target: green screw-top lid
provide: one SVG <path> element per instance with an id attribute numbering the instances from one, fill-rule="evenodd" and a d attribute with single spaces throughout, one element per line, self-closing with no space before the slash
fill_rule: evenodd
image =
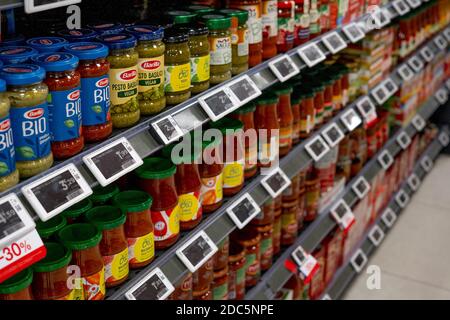
<path id="1" fill-rule="evenodd" d="M 271 88 L 275 94 L 279 96 L 281 95 L 290 94 L 293 92 L 293 88 L 291 85 L 287 84 L 278 84 L 280 85 L 276 85 Z"/>
<path id="2" fill-rule="evenodd" d="M 77 223 L 68 225 L 61 229 L 58 234 L 59 238 L 64 245 L 68 248 L 72 250 L 82 250 L 93 247 L 99 244 L 102 238 L 102 233 L 97 227 L 92 224 L 88 223 Z"/>
<path id="3" fill-rule="evenodd" d="M 248 113 L 253 112 L 256 110 L 256 105 L 252 102 L 250 102 L 239 108 L 235 111 L 232 113 L 239 114 L 244 114 Z"/>
<path id="4" fill-rule="evenodd" d="M 242 129 L 243 129 L 244 126 L 242 121 L 235 119 L 226 117 L 214 122 L 212 122 L 211 125 L 212 128 L 219 129 L 223 135 L 227 135 L 232 134 L 236 131 Z"/>
<path id="5" fill-rule="evenodd" d="M 91 200 L 88 198 L 86 198 L 79 202 L 78 202 L 72 206 L 68 209 L 67 209 L 61 214 L 66 218 L 68 218 L 75 219 L 79 217 L 90 209 L 91 209 L 93 205 Z"/>
<path id="6" fill-rule="evenodd" d="M 118 207 L 112 206 L 99 206 L 91 209 L 86 213 L 87 220 L 101 230 L 108 230 L 116 228 L 124 224 L 126 220 L 126 216 Z"/>
<path id="7" fill-rule="evenodd" d="M 276 95 L 272 93 L 264 93 L 264 94 L 257 98 L 256 100 L 256 104 L 259 106 L 273 104 L 275 104 L 279 102 L 279 97 Z"/>
<path id="8" fill-rule="evenodd" d="M 184 163 L 187 164 L 191 164 L 201 156 L 201 149 L 199 150 L 200 149 L 195 150 L 194 145 L 191 143 L 190 147 L 189 145 L 190 152 L 186 154 L 184 154 L 185 149 L 189 147 L 187 143 L 180 142 L 182 143 L 175 143 L 165 146 L 162 150 L 162 154 L 165 158 L 170 159 L 173 163 L 178 164 Z M 182 147 L 181 152 L 176 152 L 176 154 L 172 156 L 172 151 L 177 145 Z"/>
<path id="9" fill-rule="evenodd" d="M 204 21 L 207 26 L 209 30 L 220 30 L 229 29 L 231 26 L 231 18 L 223 15 L 213 14 L 209 14 L 201 16 L 202 21 Z"/>
<path id="10" fill-rule="evenodd" d="M 190 23 L 194 21 L 197 16 L 197 14 L 193 12 L 180 10 L 171 10 L 173 11 L 169 11 L 165 14 L 169 17 L 169 20 L 174 24 L 181 24 Z"/>
<path id="11" fill-rule="evenodd" d="M 236 17 L 238 20 L 238 25 L 242 25 L 241 26 L 247 23 L 248 19 L 248 12 L 247 10 L 231 9 L 223 9 L 218 11 L 220 12 L 218 13 L 231 17 Z"/>
<path id="12" fill-rule="evenodd" d="M 334 73 L 335 74 L 329 73 L 327 75 L 323 75 L 320 80 L 321 80 L 322 85 L 328 86 L 332 85 L 335 81 L 335 80 L 340 78 L 340 77 L 339 73 Z M 337 78 L 336 79 L 336 74 L 337 74 Z"/>
<path id="13" fill-rule="evenodd" d="M 114 205 L 118 207 L 125 213 L 135 212 L 139 212 L 147 210 L 151 207 L 153 200 L 151 196 L 147 193 L 143 191 L 135 190 L 128 190 L 119 193 L 114 197 L 113 201 Z"/>
<path id="14" fill-rule="evenodd" d="M 93 188 L 93 193 L 90 197 L 90 198 L 94 205 L 104 204 L 105 203 L 114 197 L 114 195 L 115 195 L 120 192 L 119 188 L 115 184 L 111 184 L 105 187 L 99 186 Z"/>
<path id="15" fill-rule="evenodd" d="M 303 94 L 300 92 L 294 91 L 292 95 L 291 96 L 291 106 L 295 105 L 300 103 L 303 98 Z"/>
<path id="16" fill-rule="evenodd" d="M 61 214 L 60 214 L 49 220 L 44 222 L 44 221 L 39 220 L 36 224 L 36 229 L 41 237 L 45 239 L 49 238 L 67 225 L 67 221 L 65 217 Z"/>
<path id="17" fill-rule="evenodd" d="M 135 170 L 135 172 L 140 178 L 147 179 L 163 179 L 168 178 L 174 175 L 176 171 L 176 166 L 169 159 L 158 157 L 149 157 L 144 159 L 144 163 L 140 167 Z"/>
<path id="18" fill-rule="evenodd" d="M 302 98 L 300 99 L 310 98 L 314 97 L 315 93 L 312 89 L 311 87 L 304 86 L 299 89 L 300 90 L 295 90 L 294 93 L 294 95 L 298 95 Z"/>
<path id="19" fill-rule="evenodd" d="M 33 274 L 31 268 L 28 268 L 6 280 L 0 284 L 0 294 L 13 294 L 25 289 L 31 285 L 33 278 Z"/>
<path id="20" fill-rule="evenodd" d="M 71 251 L 60 243 L 52 242 L 45 242 L 44 244 L 46 248 L 47 252 L 45 258 L 39 261 L 33 265 L 33 270 L 36 272 L 51 272 L 67 266 L 68 266 L 72 258 Z"/>
<path id="21" fill-rule="evenodd" d="M 214 8 L 208 6 L 202 5 L 190 5 L 185 8 L 188 10 L 194 12 L 198 14 L 203 14 L 210 13 L 214 12 Z"/>

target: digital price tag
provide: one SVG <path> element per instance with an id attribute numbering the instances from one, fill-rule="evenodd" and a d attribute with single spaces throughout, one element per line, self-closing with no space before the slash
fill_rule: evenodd
<path id="1" fill-rule="evenodd" d="M 383 27 L 384 27 L 390 23 L 391 21 L 389 12 L 385 8 L 381 8 L 378 13 L 379 21 L 381 29 Z"/>
<path id="2" fill-rule="evenodd" d="M 406 0 L 407 2 L 410 6 L 410 7 L 415 8 L 419 7 L 421 5 L 421 1 L 419 0 Z"/>
<path id="3" fill-rule="evenodd" d="M 341 118 L 340 119 L 341 121 L 346 127 L 350 132 L 352 131 L 359 126 L 362 122 L 361 118 L 358 115 L 354 109 L 352 108 L 345 112 Z"/>
<path id="4" fill-rule="evenodd" d="M 24 206 L 15 194 L 12 193 L 0 199 L 0 248 L 14 240 L 22 236 L 32 230 L 35 226 L 34 220 L 33 220 Z"/>
<path id="5" fill-rule="evenodd" d="M 382 218 L 383 223 L 387 226 L 385 227 L 391 228 L 395 222 L 397 218 L 397 216 L 394 211 L 390 208 L 388 207 L 383 213 L 381 218 Z"/>
<path id="6" fill-rule="evenodd" d="M 407 64 L 404 64 L 398 68 L 397 71 L 397 72 L 401 77 L 404 81 L 408 81 L 412 79 L 414 75 L 414 73 L 411 69 Z"/>
<path id="7" fill-rule="evenodd" d="M 319 48 L 316 43 L 312 43 L 308 45 L 303 47 L 298 50 L 298 53 L 302 59 L 307 65 L 310 68 L 323 61 L 327 58 L 326 57 L 322 51 Z"/>
<path id="8" fill-rule="evenodd" d="M 394 160 L 392 156 L 389 151 L 389 150 L 385 149 L 387 150 L 383 150 L 380 155 L 379 155 L 377 160 L 384 170 L 387 170 L 393 164 Z"/>
<path id="9" fill-rule="evenodd" d="M 249 222 L 261 212 L 261 210 L 257 203 L 254 200 L 249 193 L 245 193 L 245 194 L 232 204 L 227 210 L 228 215 L 239 229 L 243 229 Z"/>
<path id="10" fill-rule="evenodd" d="M 446 27 L 448 28 L 444 30 L 443 33 L 447 41 L 450 42 L 450 27 Z"/>
<path id="11" fill-rule="evenodd" d="M 240 107 L 241 106 L 261 95 L 261 91 L 254 82 L 248 75 L 243 75 L 228 84 L 228 87 L 235 96 L 239 102 Z"/>
<path id="12" fill-rule="evenodd" d="M 273 60 L 269 61 L 268 65 L 271 70 L 279 80 L 280 82 L 284 82 L 299 73 L 300 71 L 296 64 L 294 63 L 290 57 L 290 56 L 285 54 Z"/>
<path id="13" fill-rule="evenodd" d="M 374 246 L 377 247 L 380 245 L 383 240 L 385 235 L 383 231 L 378 225 L 374 225 L 370 231 L 368 235 L 368 237 Z"/>
<path id="14" fill-rule="evenodd" d="M 416 191 L 417 191 L 419 187 L 421 182 L 418 176 L 414 173 L 412 173 L 408 178 L 407 183 L 411 190 Z"/>
<path id="15" fill-rule="evenodd" d="M 344 137 L 344 135 L 336 123 L 333 123 L 327 127 L 323 132 L 322 135 L 330 147 L 333 147 L 337 145 Z"/>
<path id="16" fill-rule="evenodd" d="M 417 56 L 412 56 L 407 62 L 409 65 L 416 73 L 422 70 L 424 66 L 423 61 Z"/>
<path id="17" fill-rule="evenodd" d="M 83 157 L 83 161 L 102 186 L 106 186 L 116 180 L 135 169 L 143 164 L 143 161 L 126 138 L 123 137 Z"/>
<path id="18" fill-rule="evenodd" d="M 342 26 L 342 30 L 348 39 L 353 43 L 355 43 L 359 41 L 365 37 L 365 33 L 359 27 L 356 23 L 351 23 L 347 25 L 343 27 Z"/>
<path id="19" fill-rule="evenodd" d="M 73 164 L 69 164 L 23 187 L 22 192 L 42 221 L 46 221 L 60 213 L 74 204 L 86 198 L 92 194 L 92 190 L 78 170 Z"/>
<path id="20" fill-rule="evenodd" d="M 178 257 L 193 274 L 196 271 L 219 250 L 217 247 L 207 234 L 202 230 L 195 235 L 179 248 L 176 252 L 176 254 Z"/>
<path id="21" fill-rule="evenodd" d="M 402 16 L 409 12 L 410 10 L 409 6 L 402 0 L 396 0 L 392 2 L 392 4 L 397 13 L 401 16 Z"/>
<path id="22" fill-rule="evenodd" d="M 343 38 L 335 31 L 329 33 L 322 37 L 322 41 L 331 53 L 335 54 L 344 49 L 348 46 L 347 45 Z"/>
<path id="23" fill-rule="evenodd" d="M 167 116 L 151 123 L 153 128 L 165 145 L 166 145 L 178 140 L 179 138 L 183 136 L 183 132 L 177 123 L 171 115 Z"/>
<path id="24" fill-rule="evenodd" d="M 396 140 L 399 146 L 404 150 L 410 145 L 411 141 L 411 139 L 408 134 L 404 131 L 403 131 L 397 136 Z"/>
<path id="25" fill-rule="evenodd" d="M 304 283 L 309 283 L 315 272 L 319 269 L 319 265 L 316 259 L 310 254 L 306 253 L 304 249 L 300 245 L 297 249 L 292 252 L 291 256 L 298 266 L 302 277 L 304 279 Z"/>
<path id="26" fill-rule="evenodd" d="M 367 256 L 365 254 L 362 250 L 363 249 L 358 249 L 352 257 L 350 263 L 351 261 L 351 264 L 356 273 L 360 273 L 362 271 L 366 264 L 368 260 Z"/>
<path id="27" fill-rule="evenodd" d="M 421 161 L 421 166 L 426 173 L 430 172 L 433 166 L 433 161 L 426 155 Z"/>
<path id="28" fill-rule="evenodd" d="M 440 133 L 438 138 L 442 146 L 445 147 L 449 144 L 449 137 L 447 133 L 446 132 L 442 132 Z"/>
<path id="29" fill-rule="evenodd" d="M 377 103 L 381 106 L 384 103 L 389 99 L 389 95 L 383 83 L 380 84 L 372 90 L 372 95 Z"/>
<path id="30" fill-rule="evenodd" d="M 441 35 L 438 35 L 434 40 L 434 42 L 436 45 L 440 50 L 444 50 L 447 47 L 448 43 L 445 38 Z"/>
<path id="31" fill-rule="evenodd" d="M 427 46 L 422 49 L 421 48 L 420 54 L 425 61 L 429 63 L 430 62 L 433 60 L 434 56 L 433 51 L 432 53 L 431 49 Z"/>
<path id="32" fill-rule="evenodd" d="M 404 208 L 405 208 L 408 203 L 410 199 L 409 195 L 402 189 L 396 194 L 395 199 L 395 200 L 398 206 L 403 209 Z"/>
<path id="33" fill-rule="evenodd" d="M 445 88 L 441 88 L 435 93 L 435 97 L 438 102 L 442 105 L 446 103 L 448 99 L 448 93 L 446 89 Z"/>
<path id="34" fill-rule="evenodd" d="M 425 128 L 426 124 L 425 120 L 423 119 L 421 115 L 418 114 L 413 117 L 412 122 L 413 126 L 417 129 L 416 130 L 420 132 L 421 131 Z"/>
<path id="35" fill-rule="evenodd" d="M 388 97 L 394 96 L 393 95 L 398 91 L 398 87 L 397 85 L 391 78 L 387 78 L 383 83 L 386 93 L 387 91 Z"/>
<path id="36" fill-rule="evenodd" d="M 362 98 L 356 103 L 357 108 L 359 112 L 365 119 L 366 123 L 370 123 L 376 119 L 377 117 L 376 109 L 370 98 L 366 96 Z"/>
<path id="37" fill-rule="evenodd" d="M 363 199 L 368 193 L 370 190 L 370 185 L 367 181 L 364 176 L 362 176 L 357 179 L 357 181 L 352 185 L 352 189 L 359 199 Z"/>
<path id="38" fill-rule="evenodd" d="M 320 135 L 317 135 L 312 141 L 308 142 L 305 146 L 305 148 L 309 155 L 316 161 L 320 160 L 326 153 L 330 150 L 328 146 Z"/>
<path id="39" fill-rule="evenodd" d="M 159 268 L 156 268 L 143 278 L 135 285 L 131 289 L 125 293 L 125 297 L 129 300 L 165 300 L 175 289 L 173 285 Z"/>
<path id="40" fill-rule="evenodd" d="M 352 211 L 345 201 L 342 198 L 337 204 L 332 207 L 330 211 L 331 215 L 340 228 L 346 232 L 350 229 L 350 228 L 355 222 L 355 217 Z"/>
<path id="41" fill-rule="evenodd" d="M 270 195 L 274 198 L 278 197 L 291 183 L 291 180 L 287 176 L 282 170 L 282 169 L 278 167 L 261 180 L 262 185 Z"/>
<path id="42" fill-rule="evenodd" d="M 81 0 L 24 0 L 25 11 L 27 14 L 44 11 L 48 10 L 62 7 L 66 7 L 73 4 L 81 3 Z"/>
<path id="43" fill-rule="evenodd" d="M 208 115 L 212 121 L 216 121 L 220 119 L 224 116 L 230 113 L 239 107 L 239 102 L 232 92 L 226 87 L 221 87 L 219 89 L 199 98 L 198 101 L 204 110 Z"/>

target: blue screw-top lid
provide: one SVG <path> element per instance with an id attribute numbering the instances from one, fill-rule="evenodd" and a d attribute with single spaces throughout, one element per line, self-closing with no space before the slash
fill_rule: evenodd
<path id="1" fill-rule="evenodd" d="M 0 92 L 5 92 L 6 90 L 6 82 L 2 79 L 0 79 Z M 1 68 L 1 64 L 0 66 Z"/>
<path id="2" fill-rule="evenodd" d="M 64 46 L 68 44 L 68 42 L 66 39 L 59 37 L 35 37 L 37 38 L 32 38 L 26 41 L 27 45 L 31 46 L 32 47 L 42 53 L 52 52 L 56 52 L 61 50 Z"/>
<path id="3" fill-rule="evenodd" d="M 161 27 L 152 26 L 148 25 L 138 25 L 130 27 L 129 27 L 125 29 L 125 31 L 135 36 L 138 40 L 143 41 L 150 41 L 161 40 L 164 36 L 164 29 Z"/>
<path id="4" fill-rule="evenodd" d="M 6 46 L 4 47 L 0 47 L 0 60 L 6 64 L 19 64 L 28 62 L 30 59 L 38 54 L 38 51 L 30 47 L 26 46 Z"/>
<path id="5" fill-rule="evenodd" d="M 44 53 L 36 56 L 32 58 L 32 62 L 42 67 L 48 72 L 59 72 L 76 69 L 78 66 L 79 58 L 70 53 L 57 52 L 55 53 Z"/>
<path id="6" fill-rule="evenodd" d="M 99 41 L 100 41 L 109 47 L 109 49 L 113 50 L 120 49 L 126 49 L 134 47 L 137 45 L 137 40 L 133 35 L 129 34 L 121 33 L 122 34 L 107 35 L 103 35 L 98 37 Z"/>
<path id="7" fill-rule="evenodd" d="M 3 46 L 13 46 L 24 45 L 26 40 L 25 36 L 21 34 L 17 34 L 19 35 L 14 35 L 8 36 L 0 42 L 0 45 Z"/>
<path id="8" fill-rule="evenodd" d="M 81 42 L 93 40 L 98 36 L 98 33 L 92 29 L 82 28 L 83 29 L 64 30 L 58 31 L 58 35 L 64 38 L 70 42 Z"/>
<path id="9" fill-rule="evenodd" d="M 124 28 L 123 24 L 117 23 L 100 23 L 98 24 L 88 25 L 88 29 L 89 28 L 95 31 L 100 35 L 115 34 L 123 32 Z"/>
<path id="10" fill-rule="evenodd" d="M 45 77 L 45 69 L 37 65 L 31 64 L 17 64 L 15 65 L 7 65 L 0 68 L 0 78 L 4 79 L 8 85 L 26 85 L 41 82 Z"/>
<path id="11" fill-rule="evenodd" d="M 64 46 L 64 50 L 76 56 L 81 60 L 89 60 L 101 58 L 104 58 L 108 56 L 109 50 L 107 46 L 101 43 L 91 42 L 78 42 L 74 43 Z"/>

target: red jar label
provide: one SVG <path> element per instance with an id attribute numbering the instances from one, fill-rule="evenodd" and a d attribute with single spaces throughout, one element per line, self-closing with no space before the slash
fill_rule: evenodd
<path id="1" fill-rule="evenodd" d="M 154 224 L 154 236 L 155 241 L 163 241 L 174 237 L 179 234 L 180 228 L 180 223 L 178 205 L 174 208 L 162 211 L 151 211 L 151 217 Z"/>

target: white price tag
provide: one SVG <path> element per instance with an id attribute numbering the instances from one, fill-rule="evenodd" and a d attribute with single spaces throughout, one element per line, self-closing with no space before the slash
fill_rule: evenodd
<path id="1" fill-rule="evenodd" d="M 153 128 L 165 145 L 166 145 L 178 140 L 179 138 L 183 136 L 183 132 L 177 123 L 171 115 L 165 117 L 155 121 L 151 123 Z"/>
<path id="2" fill-rule="evenodd" d="M 227 212 L 229 216 L 235 224 L 239 229 L 243 229 L 249 222 L 261 212 L 260 208 L 254 200 L 249 193 L 245 193 L 228 208 L 227 207 Z"/>
<path id="3" fill-rule="evenodd" d="M 316 161 L 320 160 L 326 153 L 330 150 L 328 146 L 320 135 L 317 135 L 316 137 L 305 145 L 305 148 L 309 155 Z"/>
<path id="4" fill-rule="evenodd" d="M 335 31 L 329 33 L 322 37 L 322 41 L 331 53 L 335 54 L 344 49 L 348 46 L 347 45 L 343 38 Z"/>
<path id="5" fill-rule="evenodd" d="M 15 194 L 12 193 L 0 199 L 0 248 L 31 231 L 35 226 L 34 220 L 31 217 L 28 212 L 19 199 Z"/>
<path id="6" fill-rule="evenodd" d="M 424 120 L 420 114 L 418 114 L 413 117 L 412 122 L 413 126 L 417 129 L 416 130 L 420 132 L 421 131 L 425 128 L 426 124 L 425 120 Z"/>
<path id="7" fill-rule="evenodd" d="M 202 230 L 196 234 L 191 238 L 176 251 L 176 254 L 178 257 L 192 273 L 196 271 L 219 250 L 217 247 L 207 234 Z"/>
<path id="8" fill-rule="evenodd" d="M 289 55 L 284 54 L 277 58 L 273 60 L 269 61 L 268 65 L 271 70 L 279 80 L 280 82 L 284 82 L 294 76 L 298 74 L 300 71 L 296 64 L 294 63 Z"/>
<path id="9" fill-rule="evenodd" d="M 376 109 L 370 98 L 366 96 L 357 101 L 356 105 L 359 112 L 365 119 L 366 123 L 370 123 L 376 119 L 377 117 Z"/>
<path id="10" fill-rule="evenodd" d="M 310 68 L 323 61 L 327 58 L 326 57 L 322 51 L 319 48 L 316 43 L 312 43 L 310 44 L 305 46 L 299 49 L 298 48 L 298 53 L 302 59 L 307 65 Z"/>
<path id="11" fill-rule="evenodd" d="M 301 275 L 302 279 L 303 278 L 305 283 L 308 283 L 311 279 L 314 274 L 319 268 L 319 266 L 316 259 L 310 254 L 306 253 L 304 249 L 300 246 L 291 254 L 291 255 L 293 259 L 296 263 L 298 265 Z"/>
<path id="12" fill-rule="evenodd" d="M 377 247 L 380 245 L 383 240 L 385 235 L 383 231 L 378 225 L 374 225 L 370 231 L 368 235 L 368 237 L 374 246 Z"/>
<path id="13" fill-rule="evenodd" d="M 397 71 L 397 72 L 401 77 L 404 81 L 408 81 L 412 79 L 414 75 L 414 73 L 411 69 L 407 64 L 404 64 L 398 68 Z"/>
<path id="14" fill-rule="evenodd" d="M 401 209 L 405 208 L 408 203 L 410 199 L 409 195 L 402 189 L 396 194 L 395 199 L 397 204 Z"/>
<path id="15" fill-rule="evenodd" d="M 368 193 L 370 190 L 370 185 L 367 181 L 364 176 L 362 176 L 357 179 L 357 181 L 352 185 L 352 189 L 359 199 L 363 199 Z"/>
<path id="16" fill-rule="evenodd" d="M 381 8 L 379 11 L 379 17 L 380 27 L 384 27 L 390 23 L 391 21 L 390 15 L 386 8 Z"/>
<path id="17" fill-rule="evenodd" d="M 410 10 L 409 6 L 402 0 L 394 0 L 392 4 L 394 8 L 400 16 L 402 16 L 409 12 Z"/>
<path id="18" fill-rule="evenodd" d="M 422 50 L 421 48 L 420 54 L 425 61 L 429 63 L 430 62 L 433 60 L 434 56 L 433 52 L 431 50 L 428 46 L 425 46 Z"/>
<path id="19" fill-rule="evenodd" d="M 25 186 L 21 189 L 23 194 L 40 218 L 44 221 L 46 221 L 60 213 L 74 204 L 86 198 L 92 194 L 92 190 L 78 170 L 73 164 L 69 164 Z"/>
<path id="20" fill-rule="evenodd" d="M 393 210 L 389 207 L 383 212 L 381 219 L 382 218 L 383 223 L 389 228 L 391 228 L 395 222 L 397 218 L 397 216 Z"/>
<path id="21" fill-rule="evenodd" d="M 417 191 L 419 187 L 421 182 L 418 176 L 414 173 L 412 173 L 408 178 L 407 183 L 411 190 L 416 191 Z"/>
<path id="22" fill-rule="evenodd" d="M 450 27 L 446 27 L 448 28 L 444 30 L 443 33 L 447 41 L 450 42 Z"/>
<path id="23" fill-rule="evenodd" d="M 440 50 L 444 50 L 447 47 L 448 43 L 446 39 L 441 35 L 438 35 L 434 40 L 434 42 L 436 45 Z"/>
<path id="24" fill-rule="evenodd" d="M 323 132 L 322 135 L 330 147 L 333 147 L 337 145 L 344 137 L 344 135 L 336 123 L 333 123 L 327 127 Z"/>
<path id="25" fill-rule="evenodd" d="M 352 257 L 350 262 L 356 273 L 360 273 L 362 271 L 366 264 L 368 260 L 367 256 L 365 254 L 362 250 L 363 249 L 358 249 Z"/>
<path id="26" fill-rule="evenodd" d="M 384 103 L 389 99 L 389 95 L 384 85 L 384 83 L 381 83 L 372 90 L 372 95 L 377 103 L 381 106 Z"/>
<path id="27" fill-rule="evenodd" d="M 387 78 L 383 83 L 386 93 L 387 91 L 388 97 L 394 96 L 393 95 L 398 91 L 398 87 L 397 85 L 391 78 Z"/>
<path id="28" fill-rule="evenodd" d="M 442 146 L 445 147 L 449 144 L 449 137 L 447 133 L 446 132 L 442 132 L 440 133 L 438 138 Z"/>
<path id="29" fill-rule="evenodd" d="M 416 55 L 416 56 L 411 57 L 407 62 L 408 64 L 416 73 L 422 70 L 424 66 L 424 64 L 422 60 Z"/>
<path id="30" fill-rule="evenodd" d="M 116 180 L 135 169 L 143 164 L 143 161 L 126 138 L 123 137 L 83 157 L 83 161 L 102 186 L 106 186 Z"/>
<path id="31" fill-rule="evenodd" d="M 199 98 L 198 101 L 204 110 L 208 115 L 212 121 L 216 121 L 235 110 L 240 106 L 238 100 L 228 87 L 220 87 L 219 89 L 215 90 L 208 94 Z"/>
<path id="32" fill-rule="evenodd" d="M 43 1 L 39 0 L 24 0 L 25 12 L 28 14 L 49 10 L 62 7 L 66 7 L 74 4 L 81 3 L 81 0 L 47 0 Z"/>
<path id="33" fill-rule="evenodd" d="M 262 185 L 270 195 L 274 198 L 278 197 L 290 184 L 291 186 L 291 180 L 287 176 L 282 170 L 282 169 L 278 167 L 261 180 Z"/>
<path id="34" fill-rule="evenodd" d="M 411 139 L 408 134 L 404 131 L 403 131 L 397 136 L 396 140 L 399 146 L 404 150 L 410 145 L 411 141 Z"/>
<path id="35" fill-rule="evenodd" d="M 345 125 L 350 132 L 352 131 L 359 126 L 362 122 L 361 118 L 358 115 L 354 109 L 352 108 L 345 112 L 341 118 L 340 117 L 341 122 Z"/>
<path id="36" fill-rule="evenodd" d="M 254 99 L 262 94 L 260 90 L 251 78 L 247 75 L 243 75 L 232 81 L 227 86 L 238 102 L 239 106 L 241 106 Z"/>
<path id="37" fill-rule="evenodd" d="M 356 23 L 351 23 L 347 25 L 342 27 L 342 30 L 349 40 L 353 43 L 355 43 L 359 41 L 365 37 L 365 34 L 361 29 Z"/>
<path id="38" fill-rule="evenodd" d="M 393 164 L 394 160 L 392 156 L 389 151 L 389 150 L 386 149 L 385 151 L 384 149 L 378 157 L 378 159 L 377 159 L 382 168 L 385 170 L 389 169 L 389 167 Z"/>
<path id="39" fill-rule="evenodd" d="M 444 88 L 440 88 L 435 94 L 435 96 L 436 100 L 441 104 L 439 105 L 443 105 L 447 102 L 448 98 L 448 93 L 446 89 Z"/>
<path id="40" fill-rule="evenodd" d="M 128 291 L 125 293 L 125 297 L 129 300 L 165 300 L 175 289 L 172 284 L 165 275 L 159 268 L 155 268 Z"/>
<path id="41" fill-rule="evenodd" d="M 430 172 L 433 166 L 433 161 L 426 155 L 421 161 L 421 166 L 426 173 Z"/>
<path id="42" fill-rule="evenodd" d="M 421 4 L 421 0 L 406 0 L 410 6 L 410 7 L 415 8 L 419 7 Z"/>
<path id="43" fill-rule="evenodd" d="M 334 205 L 330 211 L 332 218 L 334 219 L 341 229 L 347 232 L 350 228 L 355 222 L 355 217 L 352 211 L 345 201 L 342 199 L 335 205 Z"/>

